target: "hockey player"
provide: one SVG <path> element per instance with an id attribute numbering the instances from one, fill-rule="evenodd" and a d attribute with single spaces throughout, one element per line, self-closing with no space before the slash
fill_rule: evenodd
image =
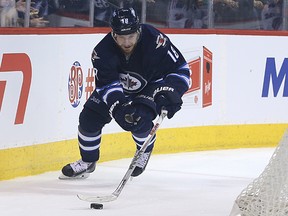
<path id="1" fill-rule="evenodd" d="M 133 8 L 124 8 L 114 11 L 111 20 L 111 25 L 112 31 L 103 38 L 94 49 L 92 55 L 92 61 L 95 71 L 96 88 L 85 104 L 83 109 L 79 116 L 78 139 L 81 159 L 73 163 L 68 164 L 62 168 L 62 178 L 84 178 L 95 170 L 96 163 L 99 158 L 99 149 L 101 141 L 102 128 L 114 118 L 117 123 L 126 131 L 130 131 L 133 139 L 136 145 L 138 151 L 153 126 L 153 121 L 164 106 L 168 112 L 167 116 L 169 120 L 175 113 L 181 109 L 182 101 L 181 97 L 188 90 L 189 84 L 189 68 L 184 58 L 177 48 L 173 45 L 167 36 L 148 24 L 139 24 L 139 19 Z M 136 167 L 132 174 L 133 177 L 140 175 L 145 169 L 153 149 L 156 136 L 154 136 L 142 157 L 138 159 Z"/>

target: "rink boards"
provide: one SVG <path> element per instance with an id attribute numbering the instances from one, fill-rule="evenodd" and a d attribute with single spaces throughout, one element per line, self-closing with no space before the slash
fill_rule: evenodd
<path id="1" fill-rule="evenodd" d="M 288 120 L 287 110 L 288 104 L 288 80 L 286 76 L 288 72 L 287 48 L 288 40 L 287 35 L 266 35 L 254 35 L 250 32 L 242 31 L 244 35 L 237 35 L 233 32 L 222 31 L 190 31 L 179 34 L 168 32 L 171 40 L 182 52 L 190 65 L 192 82 L 191 91 L 183 97 L 184 101 L 183 109 L 171 120 L 165 120 L 159 132 L 155 149 L 155 153 L 163 153 L 235 148 L 276 146 L 287 126 Z M 95 87 L 94 82 L 94 75 L 90 60 L 90 55 L 93 48 L 103 37 L 104 33 L 97 33 L 97 29 L 85 33 L 85 29 L 81 29 L 81 33 L 63 33 L 57 34 L 56 30 L 49 33 L 37 32 L 19 35 L 0 35 L 0 129 L 1 133 L 0 148 L 0 180 L 9 179 L 19 176 L 32 175 L 52 170 L 58 170 L 65 164 L 79 158 L 77 138 L 78 117 L 83 105 Z M 135 148 L 129 133 L 125 133 L 113 122 L 104 129 L 103 141 L 101 147 L 101 161 L 117 159 L 134 155 Z"/>

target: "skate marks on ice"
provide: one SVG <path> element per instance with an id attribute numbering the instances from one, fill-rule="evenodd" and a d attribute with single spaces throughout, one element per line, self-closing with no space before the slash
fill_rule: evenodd
<path id="1" fill-rule="evenodd" d="M 261 149 L 247 149 L 215 151 L 184 153 L 164 155 L 152 155 L 149 163 L 144 173 L 128 182 L 124 190 L 116 201 L 109 203 L 104 203 L 104 208 L 100 210 L 90 209 L 90 203 L 80 201 L 75 194 L 98 195 L 104 195 L 111 194 L 125 173 L 131 161 L 131 158 L 97 164 L 95 172 L 91 174 L 89 178 L 84 180 L 64 181 L 58 179 L 60 172 L 50 172 L 36 176 L 20 178 L 0 182 L 0 207 L 1 215 L 10 216 L 39 216 L 40 212 L 42 216 L 80 216 L 100 215 L 107 216 L 125 216 L 130 215 L 145 216 L 149 215 L 156 216 L 163 214 L 167 216 L 184 215 L 210 216 L 218 216 L 229 215 L 235 199 L 244 187 L 262 172 L 269 160 L 274 150 L 273 148 L 265 148 Z"/>

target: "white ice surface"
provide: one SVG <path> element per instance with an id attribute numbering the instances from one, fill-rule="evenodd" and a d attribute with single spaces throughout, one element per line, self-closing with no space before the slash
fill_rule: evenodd
<path id="1" fill-rule="evenodd" d="M 228 216 L 232 208 L 234 200 L 238 195 L 252 180 L 260 175 L 269 161 L 275 148 L 261 148 L 259 149 L 242 149 L 185 153 L 162 155 L 153 155 L 145 172 L 140 176 L 129 181 L 116 201 L 104 204 L 104 209 L 100 210 L 90 209 L 90 203 L 81 201 L 75 195 L 79 193 L 85 194 L 108 195 L 115 190 L 126 171 L 131 159 L 125 159 L 97 164 L 96 170 L 88 179 L 73 181 L 58 180 L 59 172 L 50 172 L 36 176 L 27 177 L 4 181 L 0 181 L 0 216 L 7 216 L 161 216 Z"/>

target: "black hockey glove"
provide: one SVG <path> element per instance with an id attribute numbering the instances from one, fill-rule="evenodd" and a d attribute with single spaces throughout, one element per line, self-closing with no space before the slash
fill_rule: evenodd
<path id="1" fill-rule="evenodd" d="M 143 120 L 141 115 L 137 112 L 135 107 L 132 105 L 128 103 L 124 103 L 115 107 L 112 113 L 112 115 L 121 128 L 127 131 L 134 131 L 132 132 L 139 130 L 143 125 Z"/>
<path id="2" fill-rule="evenodd" d="M 173 117 L 176 112 L 180 110 L 183 102 L 181 98 L 181 95 L 177 92 L 175 88 L 169 85 L 164 84 L 156 89 L 154 92 L 154 100 L 156 104 L 156 109 L 158 114 L 160 115 L 161 111 L 163 108 L 167 110 L 168 112 L 167 116 L 169 120 L 170 119 Z"/>

